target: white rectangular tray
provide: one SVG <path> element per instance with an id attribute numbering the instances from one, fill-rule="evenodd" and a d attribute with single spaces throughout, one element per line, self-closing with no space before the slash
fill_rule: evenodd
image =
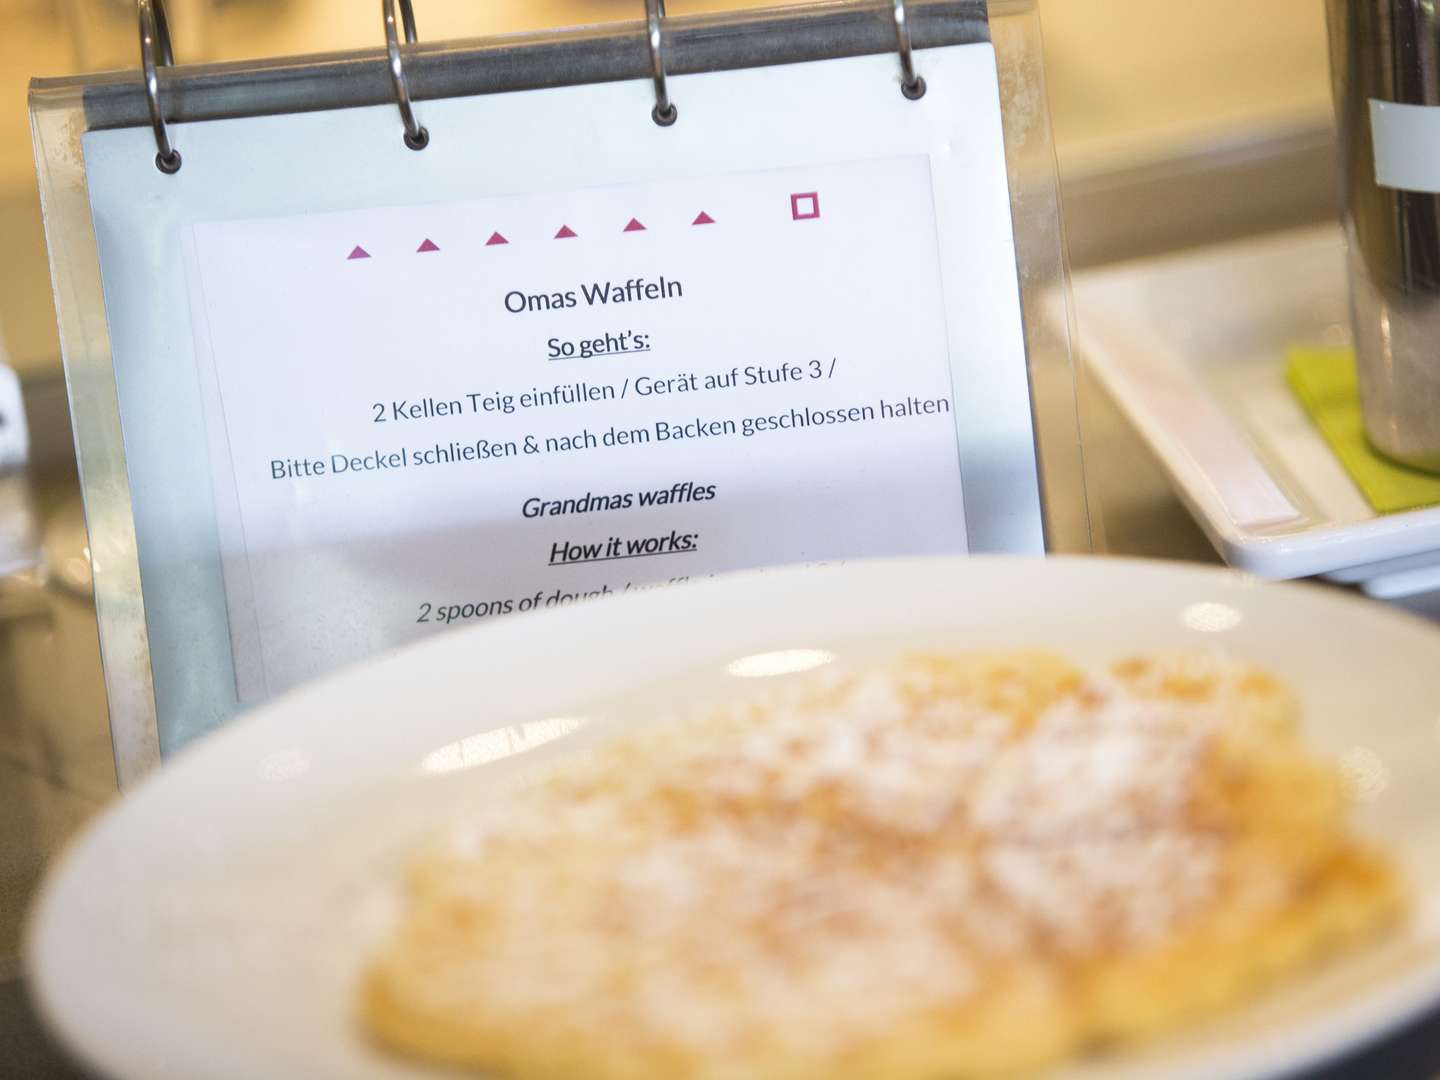
<path id="1" fill-rule="evenodd" d="M 1226 562 L 1269 579 L 1322 575 L 1360 585 L 1368 594 L 1387 599 L 1440 587 L 1440 507 L 1380 516 L 1370 507 L 1292 394 L 1284 378 L 1287 349 L 1294 345 L 1340 346 L 1351 341 L 1343 240 L 1339 227 L 1315 227 L 1077 274 L 1074 281 L 1080 353 L 1124 413 L 1152 447 L 1180 495 Z"/>

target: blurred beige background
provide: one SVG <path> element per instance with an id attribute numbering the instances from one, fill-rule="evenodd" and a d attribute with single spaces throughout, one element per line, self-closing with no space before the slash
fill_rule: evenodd
<path id="1" fill-rule="evenodd" d="M 1077 253 L 1083 262 L 1107 253 L 1107 238 L 1092 235 L 1109 224 L 1112 203 L 1123 207 L 1130 197 L 1096 181 L 1179 155 L 1328 125 L 1329 99 L 1323 6 L 1318 0 L 1211 0 L 1201 5 L 1157 0 L 1041 0 L 1050 92 L 1062 179 L 1077 193 L 1071 219 Z M 34 372 L 57 364 L 24 98 L 29 77 L 137 65 L 134 0 L 0 0 L 5 31 L 0 42 L 0 155 L 0 233 L 12 255 L 0 271 L 0 325 L 16 367 Z M 380 40 L 379 3 L 374 0 L 169 0 L 179 61 L 229 59 L 376 46 Z M 421 35 L 434 40 L 639 17 L 642 0 L 415 0 Z M 761 5 L 761 0 L 670 0 L 671 15 Z"/>

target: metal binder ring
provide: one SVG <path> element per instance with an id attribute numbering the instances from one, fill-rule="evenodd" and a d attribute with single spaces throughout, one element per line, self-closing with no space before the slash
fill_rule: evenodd
<path id="1" fill-rule="evenodd" d="M 165 9 L 163 0 L 138 0 L 139 29 L 144 86 L 157 147 L 155 165 L 162 173 L 173 174 L 179 171 L 182 163 L 181 155 L 171 144 L 159 99 L 159 66 L 173 66 L 173 54 Z"/>
<path id="2" fill-rule="evenodd" d="M 382 7 L 391 80 L 405 130 L 404 142 L 411 150 L 423 150 L 429 143 L 429 131 L 417 122 L 413 109 L 400 46 L 396 14 L 396 0 L 382 0 Z M 417 33 L 411 0 L 399 0 L 400 18 L 403 26 L 406 43 L 412 45 L 417 42 Z"/>
<path id="3" fill-rule="evenodd" d="M 901 89 L 905 97 L 911 100 L 917 100 L 925 95 L 927 87 L 924 78 L 917 74 L 914 65 L 912 41 L 906 11 L 905 0 L 893 0 L 894 8 L 894 15 L 902 73 Z"/>
<path id="4" fill-rule="evenodd" d="M 666 17 L 665 0 L 646 0 L 646 7 L 648 30 L 648 40 L 651 56 L 656 95 L 656 104 L 652 110 L 652 118 L 657 125 L 664 127 L 674 124 L 678 116 L 678 110 L 669 97 L 664 63 L 662 35 L 663 21 Z"/>

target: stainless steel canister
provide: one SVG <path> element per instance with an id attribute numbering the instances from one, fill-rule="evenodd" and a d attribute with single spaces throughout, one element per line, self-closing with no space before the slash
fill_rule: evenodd
<path id="1" fill-rule="evenodd" d="M 1374 447 L 1405 464 L 1440 471 L 1440 24 L 1436 0 L 1327 0 L 1334 91 L 1342 160 L 1352 302 L 1360 388 L 1367 432 Z"/>

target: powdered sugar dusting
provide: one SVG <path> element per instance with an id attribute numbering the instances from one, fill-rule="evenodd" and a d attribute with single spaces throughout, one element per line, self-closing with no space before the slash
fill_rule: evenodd
<path id="1" fill-rule="evenodd" d="M 463 911 L 476 928 L 474 959 L 426 990 L 433 997 L 479 998 L 501 1015 L 568 1010 L 705 1052 L 722 1053 L 764 1034 L 799 1049 L 843 1046 L 879 1033 L 904 1017 L 961 1005 L 997 973 L 1044 961 L 1061 980 L 1066 966 L 1117 949 L 1140 950 L 1163 939 L 1202 909 L 1215 891 L 1223 837 L 1193 819 L 1190 795 L 1216 734 L 1220 714 L 1205 700 L 1154 697 L 1119 679 L 1074 677 L 997 663 L 959 670 L 930 659 L 859 675 L 816 674 L 779 690 L 683 717 L 593 749 L 468 821 L 416 871 L 417 896 L 440 910 Z"/>

